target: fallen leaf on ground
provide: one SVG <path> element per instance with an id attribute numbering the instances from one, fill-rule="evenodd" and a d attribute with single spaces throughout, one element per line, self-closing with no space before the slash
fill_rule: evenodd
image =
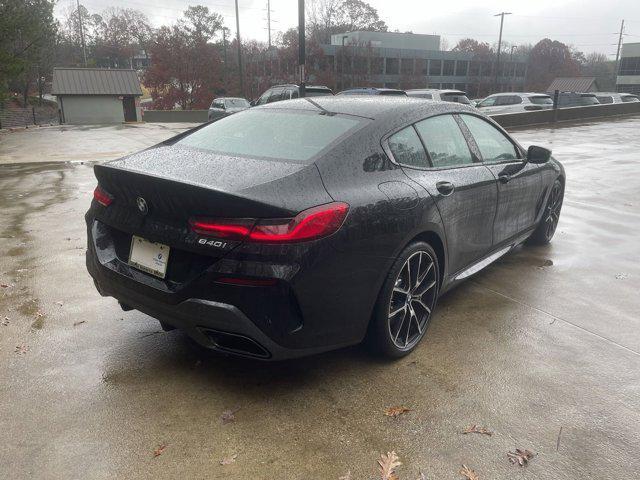
<path id="1" fill-rule="evenodd" d="M 535 455 L 532 451 L 516 448 L 515 452 L 508 452 L 507 454 L 509 461 L 513 464 L 518 464 L 521 466 L 525 466 L 528 462 Z"/>
<path id="2" fill-rule="evenodd" d="M 74 327 L 87 322 L 85 321 L 87 320 L 81 320 L 83 321 L 78 321 L 73 323 L 73 325 Z"/>
<path id="3" fill-rule="evenodd" d="M 460 471 L 459 470 L 460 475 L 464 476 L 467 480 L 479 480 L 479 477 L 475 471 L 467 466 L 463 464 L 462 463 L 462 467 Z"/>
<path id="4" fill-rule="evenodd" d="M 3 321 L 2 320 L 2 325 L 5 326 L 9 325 L 10 321 L 8 317 L 5 317 Z"/>
<path id="5" fill-rule="evenodd" d="M 227 410 L 223 411 L 220 417 L 221 420 L 223 424 L 231 423 L 235 421 L 235 413 L 240 409 L 238 408 L 234 410 Z"/>
<path id="6" fill-rule="evenodd" d="M 351 473 L 350 469 L 346 474 L 338 478 L 340 479 L 337 480 L 352 480 Z"/>
<path id="7" fill-rule="evenodd" d="M 484 427 L 480 427 L 474 424 L 469 426 L 461 433 L 466 434 L 473 433 L 484 434 L 490 436 L 494 433 L 490 431 Z"/>
<path id="8" fill-rule="evenodd" d="M 3 288 L 8 288 L 13 287 L 13 285 L 7 284 L 2 283 L 1 285 L 0 283 L 0 287 Z"/>
<path id="9" fill-rule="evenodd" d="M 63 306 L 63 302 L 61 301 L 57 301 L 59 302 L 54 302 L 59 306 Z"/>
<path id="10" fill-rule="evenodd" d="M 226 457 L 225 457 L 219 461 L 220 465 L 227 465 L 235 463 L 238 455 L 239 454 L 235 453 L 230 456 Z"/>
<path id="11" fill-rule="evenodd" d="M 30 348 L 26 345 L 23 344 L 21 345 L 16 346 L 15 353 L 19 355 L 21 355 L 26 354 L 26 353 L 29 349 Z"/>
<path id="12" fill-rule="evenodd" d="M 157 457 L 163 454 L 167 447 L 167 445 L 166 444 L 162 444 L 156 448 L 153 452 L 153 456 L 156 457 Z"/>
<path id="13" fill-rule="evenodd" d="M 36 312 L 36 317 L 41 317 L 45 315 L 45 314 L 39 311 Z"/>
<path id="14" fill-rule="evenodd" d="M 391 417 L 397 417 L 405 413 L 410 411 L 411 410 L 403 406 L 391 406 L 393 407 L 389 407 L 384 411 L 384 415 Z"/>
<path id="15" fill-rule="evenodd" d="M 395 472 L 395 469 L 402 464 L 399 460 L 399 458 L 394 450 L 385 454 L 381 454 L 380 459 L 378 462 L 381 480 L 399 480 Z"/>

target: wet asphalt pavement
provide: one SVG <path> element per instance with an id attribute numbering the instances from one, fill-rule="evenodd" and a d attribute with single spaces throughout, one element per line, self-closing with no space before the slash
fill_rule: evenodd
<path id="1" fill-rule="evenodd" d="M 73 160 L 100 160 L 138 148 L 138 138 L 157 141 L 178 131 L 148 134 L 144 125 L 126 141 L 107 129 L 72 129 L 74 145 L 65 144 L 63 132 L 47 131 L 48 144 L 35 131 L 0 135 L 0 442 L 0 477 L 51 479 L 161 478 L 228 479 L 336 479 L 350 471 L 354 480 L 376 478 L 379 453 L 395 450 L 403 464 L 397 471 L 402 480 L 415 480 L 420 469 L 428 479 L 458 479 L 461 463 L 473 468 L 481 479 L 638 479 L 640 468 L 640 189 L 640 117 L 617 121 L 515 131 L 521 143 L 550 146 L 565 166 L 568 178 L 564 205 L 556 237 L 548 247 L 520 247 L 442 298 L 427 336 L 411 356 L 395 362 L 376 360 L 358 347 L 286 363 L 268 364 L 211 356 L 196 347 L 179 332 L 162 333 L 156 320 L 137 312 L 122 312 L 114 299 L 99 297 L 84 266 L 85 232 L 83 217 L 95 185 L 90 165 L 78 163 L 10 163 L 61 159 L 65 148 L 73 152 Z M 537 453 L 527 467 L 511 466 L 506 455 L 518 447 Z M 411 411 L 395 419 L 384 416 L 385 407 L 404 405 Z M 461 434 L 471 423 L 488 428 L 494 435 Z M 235 422 L 223 423 L 219 417 L 226 410 L 235 410 Z M 235 463 L 220 466 L 220 460 L 235 455 Z"/>

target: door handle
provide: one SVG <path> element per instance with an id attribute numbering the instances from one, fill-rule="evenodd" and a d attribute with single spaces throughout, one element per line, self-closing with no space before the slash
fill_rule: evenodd
<path id="1" fill-rule="evenodd" d="M 511 176 L 506 174 L 503 174 L 498 176 L 499 181 L 504 184 L 508 183 L 511 179 Z"/>
<path id="2" fill-rule="evenodd" d="M 446 196 L 450 195 L 454 192 L 455 188 L 453 184 L 451 182 L 445 181 L 441 181 L 436 183 L 436 187 L 439 192 L 444 196 Z"/>

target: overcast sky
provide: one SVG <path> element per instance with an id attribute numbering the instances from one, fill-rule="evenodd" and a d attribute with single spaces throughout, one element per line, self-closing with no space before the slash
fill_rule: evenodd
<path id="1" fill-rule="evenodd" d="M 614 57 L 621 20 L 625 18 L 625 42 L 640 42 L 640 0 L 509 0 L 458 0 L 451 2 L 416 0 L 370 0 L 370 4 L 377 8 L 381 17 L 388 25 L 391 30 L 409 31 L 441 35 L 451 49 L 460 38 L 470 37 L 490 43 L 498 42 L 499 17 L 492 16 L 502 11 L 513 12 L 505 20 L 503 39 L 511 44 L 534 43 L 546 36 L 574 46 L 585 53 L 596 51 Z M 133 8 L 143 11 L 155 26 L 173 23 L 187 6 L 198 4 L 204 5 L 224 16 L 226 26 L 235 32 L 234 0 L 80 0 L 92 13 L 101 11 L 108 6 Z M 250 38 L 267 42 L 266 0 L 239 0 L 240 12 L 240 30 L 243 38 Z M 297 0 L 271 0 L 272 37 L 297 24 Z M 59 0 L 55 10 L 58 16 L 75 4 L 75 0 Z"/>

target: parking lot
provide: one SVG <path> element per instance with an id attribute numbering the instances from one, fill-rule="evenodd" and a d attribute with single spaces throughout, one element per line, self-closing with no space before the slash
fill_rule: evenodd
<path id="1" fill-rule="evenodd" d="M 401 480 L 415 480 L 422 471 L 427 479 L 457 479 L 462 463 L 475 470 L 480 479 L 529 479 L 636 478 L 640 469 L 640 261 L 640 177 L 638 167 L 640 116 L 615 120 L 513 131 L 520 142 L 550 147 L 567 170 L 565 202 L 556 236 L 548 247 L 520 247 L 442 298 L 427 336 L 412 355 L 394 362 L 374 359 L 359 347 L 283 363 L 264 363 L 213 356 L 196 347 L 179 331 L 162 332 L 156 320 L 135 311 L 123 312 L 114 299 L 99 297 L 85 268 L 85 215 L 95 184 L 90 161 L 104 161 L 150 145 L 182 131 L 187 125 L 141 125 L 121 127 L 55 127 L 0 134 L 0 360 L 3 365 L 0 384 L 1 469 L 4 478 L 52 478 L 337 479 L 350 471 L 352 480 L 376 478 L 379 454 L 395 450 L 403 465 L 397 469 Z M 536 454 L 526 467 L 509 464 L 507 452 L 525 448 Z M 383 414 L 392 405 L 410 409 L 395 419 Z M 493 435 L 461 433 L 472 424 L 488 429 Z M 230 409 L 236 420 L 224 422 L 220 416 Z"/>

